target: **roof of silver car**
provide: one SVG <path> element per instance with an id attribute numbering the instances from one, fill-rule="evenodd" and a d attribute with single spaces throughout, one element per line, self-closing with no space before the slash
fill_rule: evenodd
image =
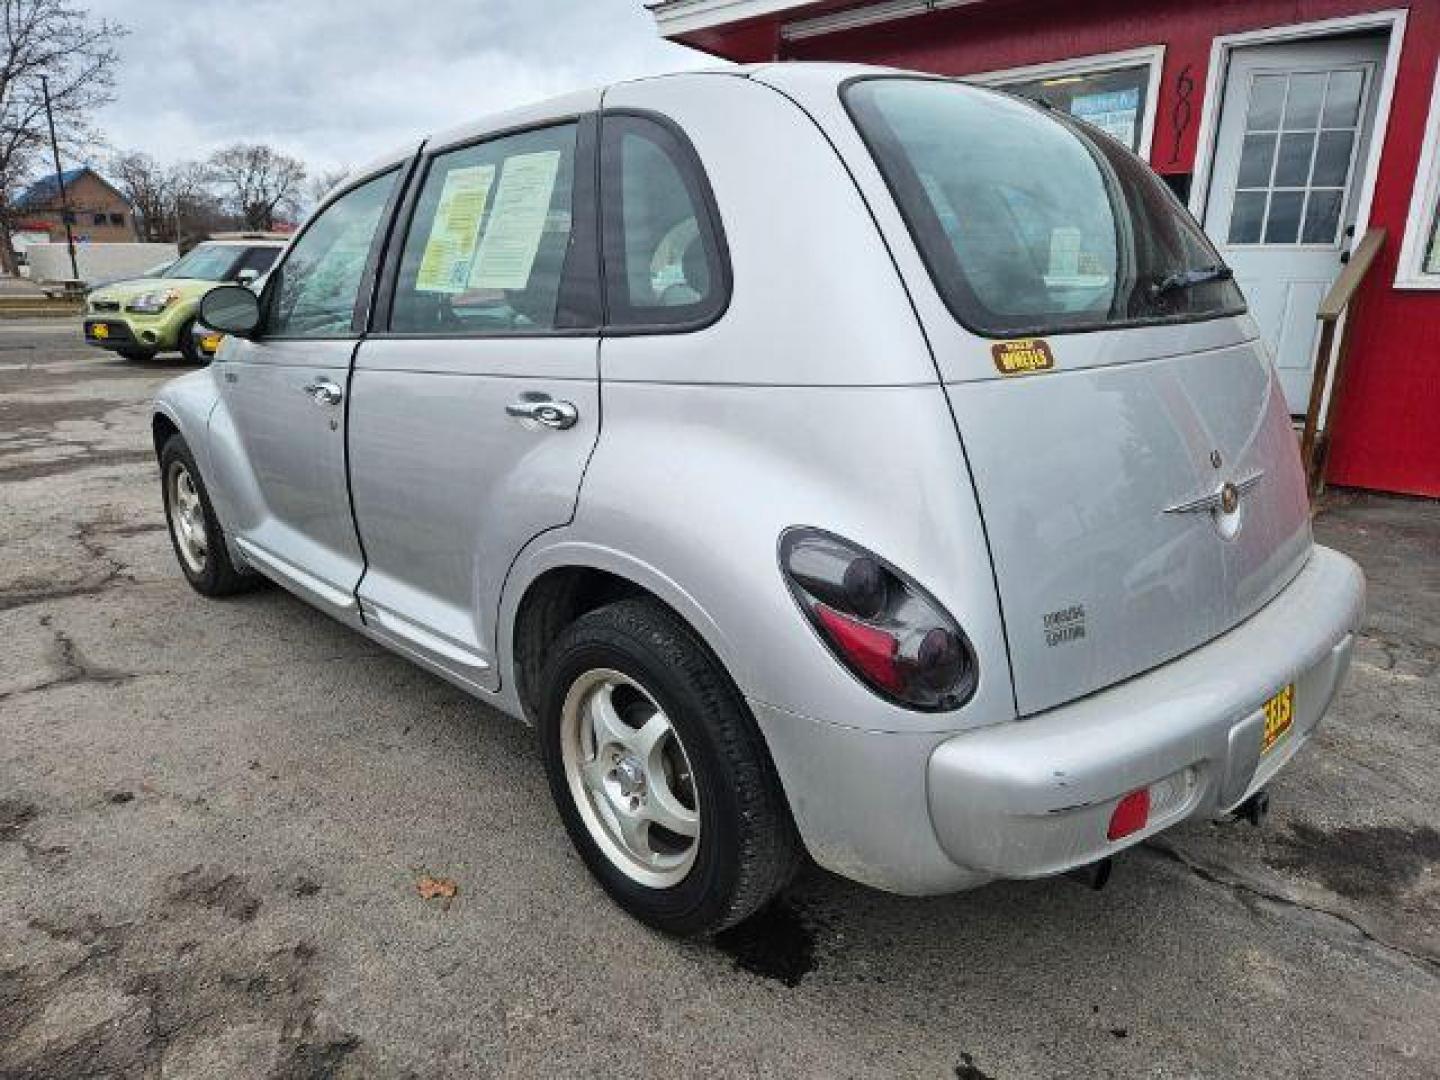
<path id="1" fill-rule="evenodd" d="M 487 134 L 582 114 L 599 108 L 606 92 L 613 86 L 665 81 L 676 78 L 696 75 L 750 78 L 765 73 L 771 74 L 804 68 L 809 78 L 825 77 L 837 84 L 854 75 L 894 70 L 886 68 L 848 63 L 806 62 L 771 62 L 745 65 L 711 66 L 636 77 L 563 94 L 512 109 L 486 115 L 460 125 L 434 132 L 424 139 L 424 145 L 430 150 L 470 141 Z M 419 139 L 355 169 L 344 183 L 380 172 L 405 160 L 414 154 L 421 143 Z"/>

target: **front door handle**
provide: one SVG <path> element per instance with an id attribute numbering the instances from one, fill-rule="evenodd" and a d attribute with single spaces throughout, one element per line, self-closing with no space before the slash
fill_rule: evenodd
<path id="1" fill-rule="evenodd" d="M 343 397 L 343 392 L 340 386 L 326 378 L 318 378 L 315 382 L 304 386 L 303 390 L 313 401 L 318 406 L 333 406 L 339 404 Z"/>
<path id="2" fill-rule="evenodd" d="M 578 410 L 573 403 L 566 401 L 557 401 L 542 393 L 534 392 L 526 392 L 517 400 L 506 405 L 506 412 L 509 416 L 530 420 L 555 429 L 567 429 L 575 425 L 579 416 Z"/>

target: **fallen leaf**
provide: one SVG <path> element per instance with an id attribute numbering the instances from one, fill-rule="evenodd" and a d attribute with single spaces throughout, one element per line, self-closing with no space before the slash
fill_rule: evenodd
<path id="1" fill-rule="evenodd" d="M 416 886 L 417 892 L 421 898 L 425 900 L 440 899 L 448 902 L 458 894 L 458 886 L 453 880 L 423 875 L 417 881 Z"/>

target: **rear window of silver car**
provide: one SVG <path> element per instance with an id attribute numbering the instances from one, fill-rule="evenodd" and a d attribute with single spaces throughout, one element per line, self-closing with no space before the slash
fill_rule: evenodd
<path id="1" fill-rule="evenodd" d="M 1194 320 L 1244 312 L 1244 302 L 1212 245 L 1186 210 L 1143 162 L 1110 138 L 1009 95 L 943 80 L 880 76 L 852 81 L 843 90 L 843 99 L 890 188 L 936 284 L 952 314 L 970 331 L 992 337 Z"/>

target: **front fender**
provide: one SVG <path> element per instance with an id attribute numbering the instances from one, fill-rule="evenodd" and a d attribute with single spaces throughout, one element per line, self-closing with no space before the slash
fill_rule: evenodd
<path id="1" fill-rule="evenodd" d="M 221 399 L 214 366 L 176 377 L 163 385 L 152 402 L 152 428 L 157 417 L 163 417 L 178 430 L 189 448 L 199 470 L 217 517 L 228 538 L 233 534 L 231 523 L 234 519 L 230 494 L 226 489 L 221 472 L 215 466 L 210 428 L 213 415 L 220 405 Z M 232 557 L 244 564 L 230 544 Z M 157 457 L 161 446 L 156 444 Z"/>

